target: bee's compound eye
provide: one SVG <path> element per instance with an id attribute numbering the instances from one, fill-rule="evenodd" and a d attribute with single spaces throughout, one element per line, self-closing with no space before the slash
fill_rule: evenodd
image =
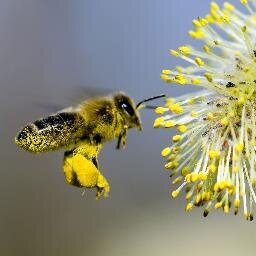
<path id="1" fill-rule="evenodd" d="M 134 114 L 134 110 L 132 106 L 128 103 L 123 103 L 125 102 L 121 103 L 121 108 L 125 110 L 130 116 L 133 116 Z"/>
<path id="2" fill-rule="evenodd" d="M 124 109 L 126 109 L 128 107 L 126 103 L 122 103 L 121 107 Z"/>

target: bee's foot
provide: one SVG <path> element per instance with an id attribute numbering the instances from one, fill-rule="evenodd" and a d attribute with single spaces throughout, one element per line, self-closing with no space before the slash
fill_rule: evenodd
<path id="1" fill-rule="evenodd" d="M 103 197 L 107 198 L 110 190 L 110 187 L 107 181 L 103 175 L 101 174 L 99 174 L 97 185 L 96 199 L 98 199 L 103 196 Z"/>

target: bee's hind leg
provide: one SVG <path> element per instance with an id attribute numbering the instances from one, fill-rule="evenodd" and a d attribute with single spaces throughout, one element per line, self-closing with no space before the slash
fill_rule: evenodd
<path id="1" fill-rule="evenodd" d="M 72 166 L 73 160 L 73 150 L 69 150 L 71 151 L 66 151 L 64 154 L 63 168 L 64 176 L 65 176 L 66 182 L 70 184 L 78 187 L 82 187 L 79 182 L 77 178 L 77 176 L 76 171 L 75 173 Z"/>
<path id="2" fill-rule="evenodd" d="M 88 159 L 79 153 L 75 155 L 71 154 L 64 157 L 64 173 L 66 180 L 69 184 L 74 185 L 79 187 L 92 188 L 97 188 L 96 197 L 97 199 L 102 196 L 107 197 L 110 189 L 108 182 L 98 169 L 98 161 L 96 157 L 92 159 Z"/>

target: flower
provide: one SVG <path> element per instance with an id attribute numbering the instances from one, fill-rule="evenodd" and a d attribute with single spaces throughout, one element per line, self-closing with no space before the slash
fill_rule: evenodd
<path id="1" fill-rule="evenodd" d="M 168 128 L 175 129 L 176 133 L 172 138 L 172 142 L 162 150 L 161 155 L 166 158 L 165 168 L 170 172 L 170 176 L 174 178 L 172 184 L 182 183 L 170 194 L 173 198 L 177 197 L 184 187 L 186 193 L 185 197 L 188 202 L 185 208 L 188 212 L 195 206 L 204 206 L 204 216 L 207 216 L 211 208 L 221 208 L 226 214 L 232 209 L 237 215 L 241 204 L 246 220 L 253 220 L 253 206 L 256 201 L 255 187 L 256 189 L 256 89 L 256 0 L 240 0 L 241 4 L 245 6 L 247 10 L 246 14 L 236 9 L 231 3 L 225 2 L 222 9 L 215 2 L 211 3 L 210 13 L 205 16 L 193 20 L 194 30 L 189 31 L 190 37 L 203 41 L 202 50 L 198 50 L 190 45 L 184 45 L 175 50 L 170 50 L 170 54 L 189 63 L 187 67 L 178 66 L 173 70 L 162 70 L 161 77 L 166 83 L 174 83 L 183 86 L 187 84 L 191 84 L 205 89 L 175 98 L 168 98 L 164 106 L 155 108 L 155 112 L 160 115 L 154 122 L 154 128 Z"/>

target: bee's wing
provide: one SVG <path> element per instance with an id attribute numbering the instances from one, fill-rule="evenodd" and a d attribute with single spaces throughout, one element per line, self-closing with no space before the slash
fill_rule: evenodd
<path id="1" fill-rule="evenodd" d="M 54 88 L 51 92 L 52 95 L 54 95 L 54 103 L 48 100 L 48 102 L 35 102 L 35 106 L 37 106 L 42 109 L 47 111 L 49 113 L 54 113 L 66 110 L 65 106 L 75 106 L 80 104 L 80 102 L 84 101 L 87 99 L 94 97 L 106 95 L 110 94 L 114 91 L 113 90 L 105 88 L 101 88 L 86 86 L 74 86 L 72 87 L 64 88 L 60 90 L 59 88 L 55 88 L 59 91 L 54 92 Z M 76 107 L 69 107 L 66 109 L 76 109 Z"/>

